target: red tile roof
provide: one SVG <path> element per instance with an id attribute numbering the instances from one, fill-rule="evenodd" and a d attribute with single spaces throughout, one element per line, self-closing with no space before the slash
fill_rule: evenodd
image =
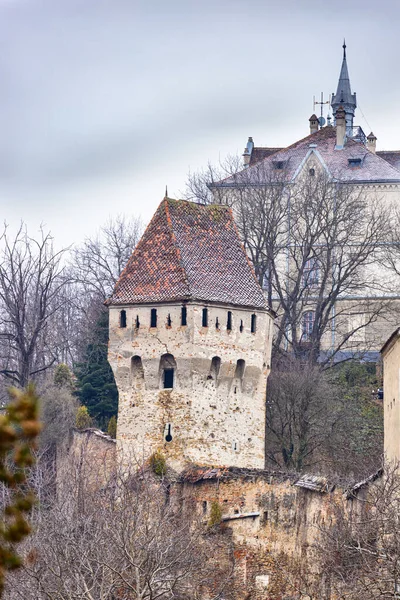
<path id="1" fill-rule="evenodd" d="M 254 147 L 252 153 L 251 152 L 250 165 L 251 165 L 281 150 L 282 150 L 282 148 L 262 147 Z"/>
<path id="2" fill-rule="evenodd" d="M 165 198 L 161 203 L 121 275 L 108 304 L 132 304 L 195 300 L 262 309 L 267 309 L 266 302 L 243 247 L 240 241 L 231 210 L 227 206 L 217 205 L 199 205 L 187 201 Z"/>

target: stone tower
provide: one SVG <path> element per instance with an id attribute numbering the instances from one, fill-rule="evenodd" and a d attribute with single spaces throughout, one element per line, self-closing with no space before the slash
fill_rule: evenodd
<path id="1" fill-rule="evenodd" d="M 113 369 L 119 392 L 117 447 L 124 460 L 144 461 L 155 450 L 161 450 L 172 467 L 182 469 L 187 463 L 264 468 L 265 403 L 266 382 L 270 367 L 273 315 L 266 305 L 264 297 L 238 236 L 231 211 L 227 206 L 213 205 L 206 206 L 165 198 L 158 208 L 122 274 L 109 301 L 110 315 L 109 361 Z"/>

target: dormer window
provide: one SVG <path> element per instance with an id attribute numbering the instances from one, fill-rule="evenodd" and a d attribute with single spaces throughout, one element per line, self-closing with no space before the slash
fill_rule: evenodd
<path id="1" fill-rule="evenodd" d="M 349 158 L 348 161 L 349 166 L 352 168 L 354 168 L 361 167 L 362 162 L 362 158 Z"/>
<path id="2" fill-rule="evenodd" d="M 286 167 L 287 161 L 281 160 L 277 161 L 272 161 L 274 168 L 278 170 L 282 170 Z"/>

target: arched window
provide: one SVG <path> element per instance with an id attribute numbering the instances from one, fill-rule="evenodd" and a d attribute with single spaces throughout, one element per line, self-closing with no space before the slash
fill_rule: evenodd
<path id="1" fill-rule="evenodd" d="M 174 388 L 176 366 L 176 362 L 172 354 L 163 354 L 160 360 L 160 371 L 161 387 L 165 389 L 170 389 Z"/>
<path id="2" fill-rule="evenodd" d="M 236 368 L 234 377 L 237 379 L 243 379 L 245 368 L 245 361 L 242 359 L 238 359 L 240 360 L 237 360 Z"/>
<path id="3" fill-rule="evenodd" d="M 308 311 L 303 313 L 302 326 L 302 336 L 301 340 L 304 342 L 310 342 L 314 326 L 315 318 L 315 311 Z"/>
<path id="4" fill-rule="evenodd" d="M 251 333 L 255 333 L 256 331 L 256 324 L 257 318 L 256 314 L 252 314 L 251 317 Z"/>
<path id="5" fill-rule="evenodd" d="M 157 326 L 157 309 L 153 308 L 152 310 L 151 308 L 151 318 L 150 327 L 152 328 L 156 328 Z"/>
<path id="6" fill-rule="evenodd" d="M 131 359 L 131 378 L 132 384 L 136 387 L 140 386 L 144 380 L 144 371 L 141 358 L 140 356 L 133 356 Z"/>
<path id="7" fill-rule="evenodd" d="M 210 370 L 208 377 L 208 379 L 213 379 L 211 380 L 217 381 L 219 372 L 220 370 L 221 362 L 221 358 L 215 355 L 212 359 L 211 363 Z"/>
<path id="8" fill-rule="evenodd" d="M 119 324 L 121 328 L 126 328 L 127 326 L 127 318 L 125 309 L 120 311 Z"/>
<path id="9" fill-rule="evenodd" d="M 230 331 L 232 330 L 232 312 L 230 311 L 228 311 L 227 316 L 227 330 Z"/>
<path id="10" fill-rule="evenodd" d="M 187 324 L 187 310 L 186 306 L 182 306 L 181 311 L 181 326 L 186 326 Z"/>
<path id="11" fill-rule="evenodd" d="M 207 308 L 203 308 L 202 313 L 202 326 L 204 327 L 208 327 L 208 310 Z"/>

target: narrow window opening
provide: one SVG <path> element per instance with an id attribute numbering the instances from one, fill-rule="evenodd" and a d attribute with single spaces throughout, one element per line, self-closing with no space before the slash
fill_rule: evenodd
<path id="1" fill-rule="evenodd" d="M 172 323 L 171 317 L 169 313 L 167 319 L 167 327 L 171 327 Z"/>
<path id="2" fill-rule="evenodd" d="M 240 326 L 239 328 L 241 333 L 243 332 L 244 328 L 243 324 L 243 320 L 240 321 Z"/>
<path id="3" fill-rule="evenodd" d="M 208 310 L 207 308 L 203 308 L 202 315 L 202 326 L 204 327 L 208 327 Z"/>
<path id="4" fill-rule="evenodd" d="M 227 330 L 230 331 L 232 330 L 232 312 L 230 311 L 228 311 L 227 316 Z"/>
<path id="5" fill-rule="evenodd" d="M 235 440 L 233 441 L 232 442 L 232 449 L 234 452 L 238 452 L 240 448 L 239 447 L 239 442 Z"/>
<path id="6" fill-rule="evenodd" d="M 167 424 L 165 428 L 165 440 L 168 444 L 169 443 L 172 441 L 172 428 L 171 424 Z"/>
<path id="7" fill-rule="evenodd" d="M 171 389 L 173 388 L 174 380 L 174 369 L 170 368 L 166 368 L 164 371 L 164 389 Z"/>
<path id="8" fill-rule="evenodd" d="M 245 362 L 243 359 L 239 359 L 237 362 L 235 373 L 235 378 L 240 380 L 243 379 L 245 368 Z"/>
<path id="9" fill-rule="evenodd" d="M 176 362 L 172 354 L 163 354 L 160 360 L 159 377 L 160 375 L 160 387 L 166 389 L 172 389 L 174 386 L 175 374 L 176 366 Z"/>
<path id="10" fill-rule="evenodd" d="M 137 314 L 135 322 L 135 328 L 138 329 L 140 328 L 140 324 L 139 317 Z"/>
<path id="11" fill-rule="evenodd" d="M 251 317 L 251 333 L 255 333 L 256 331 L 256 322 L 257 318 L 256 314 L 252 314 Z"/>
<path id="12" fill-rule="evenodd" d="M 311 176 L 315 176 L 315 170 L 314 168 L 310 168 L 309 171 L 309 175 Z"/>
<path id="13" fill-rule="evenodd" d="M 186 326 L 187 324 L 187 310 L 186 306 L 183 306 L 181 309 L 181 326 Z"/>
<path id="14" fill-rule="evenodd" d="M 238 393 L 237 392 L 237 388 L 235 385 L 234 390 L 234 394 Z"/>
<path id="15" fill-rule="evenodd" d="M 120 327 L 122 328 L 126 328 L 127 324 L 126 312 L 125 310 L 121 310 L 120 313 Z"/>
<path id="16" fill-rule="evenodd" d="M 153 309 L 155 308 L 151 309 L 151 320 L 150 327 L 152 328 L 156 328 L 157 326 L 157 309 Z"/>
<path id="17" fill-rule="evenodd" d="M 220 370 L 221 362 L 221 358 L 215 355 L 212 359 L 209 373 L 208 378 L 212 380 L 217 381 L 219 372 Z"/>
<path id="18" fill-rule="evenodd" d="M 204 514 L 206 514 L 207 510 L 207 501 L 203 501 L 202 504 L 203 515 Z"/>
<path id="19" fill-rule="evenodd" d="M 220 328 L 220 326 L 218 316 L 216 318 L 215 325 L 217 330 L 221 329 Z"/>

